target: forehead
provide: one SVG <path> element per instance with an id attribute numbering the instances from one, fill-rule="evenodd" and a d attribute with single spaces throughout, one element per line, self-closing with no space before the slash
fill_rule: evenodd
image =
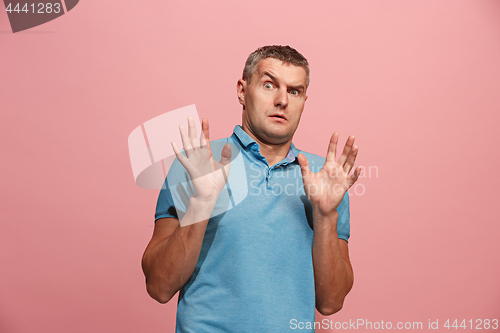
<path id="1" fill-rule="evenodd" d="M 266 73 L 271 74 L 275 78 L 284 82 L 290 85 L 294 85 L 294 86 L 302 84 L 305 88 L 307 80 L 307 75 L 306 71 L 303 67 L 294 65 L 289 63 L 284 63 L 280 60 L 273 58 L 265 58 L 258 63 L 256 72 L 254 74 L 259 79 L 263 77 L 267 77 Z"/>

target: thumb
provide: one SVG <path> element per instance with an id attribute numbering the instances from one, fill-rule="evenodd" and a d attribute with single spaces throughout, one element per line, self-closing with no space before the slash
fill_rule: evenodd
<path id="1" fill-rule="evenodd" d="M 229 164 L 231 160 L 232 153 L 231 152 L 231 146 L 228 142 L 223 148 L 221 152 L 221 158 L 220 163 L 225 166 L 229 165 Z"/>
<path id="2" fill-rule="evenodd" d="M 303 178 L 307 178 L 310 174 L 311 173 L 308 160 L 307 159 L 301 152 L 297 157 L 301 170 Z"/>

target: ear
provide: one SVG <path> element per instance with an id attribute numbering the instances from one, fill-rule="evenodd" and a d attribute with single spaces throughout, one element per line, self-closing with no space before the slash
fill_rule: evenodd
<path id="1" fill-rule="evenodd" d="M 245 107 L 245 95 L 247 87 L 247 81 L 242 79 L 239 79 L 237 83 L 237 96 L 240 104 L 244 107 Z"/>

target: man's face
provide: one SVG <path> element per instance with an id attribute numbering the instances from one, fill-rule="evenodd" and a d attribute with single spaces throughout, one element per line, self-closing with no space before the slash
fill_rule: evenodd
<path id="1" fill-rule="evenodd" d="M 299 123 L 306 99 L 306 86 L 307 76 L 305 68 L 283 63 L 280 59 L 266 58 L 259 62 L 249 85 L 246 80 L 239 79 L 237 89 L 239 101 L 244 107 L 242 118 L 242 128 L 258 142 L 269 144 L 284 144 L 291 141 Z"/>

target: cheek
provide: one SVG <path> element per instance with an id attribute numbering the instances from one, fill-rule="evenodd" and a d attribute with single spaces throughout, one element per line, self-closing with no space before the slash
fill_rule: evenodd
<path id="1" fill-rule="evenodd" d="M 300 120 L 302 113 L 302 111 L 297 111 L 296 115 L 294 116 L 294 120 L 298 123 Z"/>

